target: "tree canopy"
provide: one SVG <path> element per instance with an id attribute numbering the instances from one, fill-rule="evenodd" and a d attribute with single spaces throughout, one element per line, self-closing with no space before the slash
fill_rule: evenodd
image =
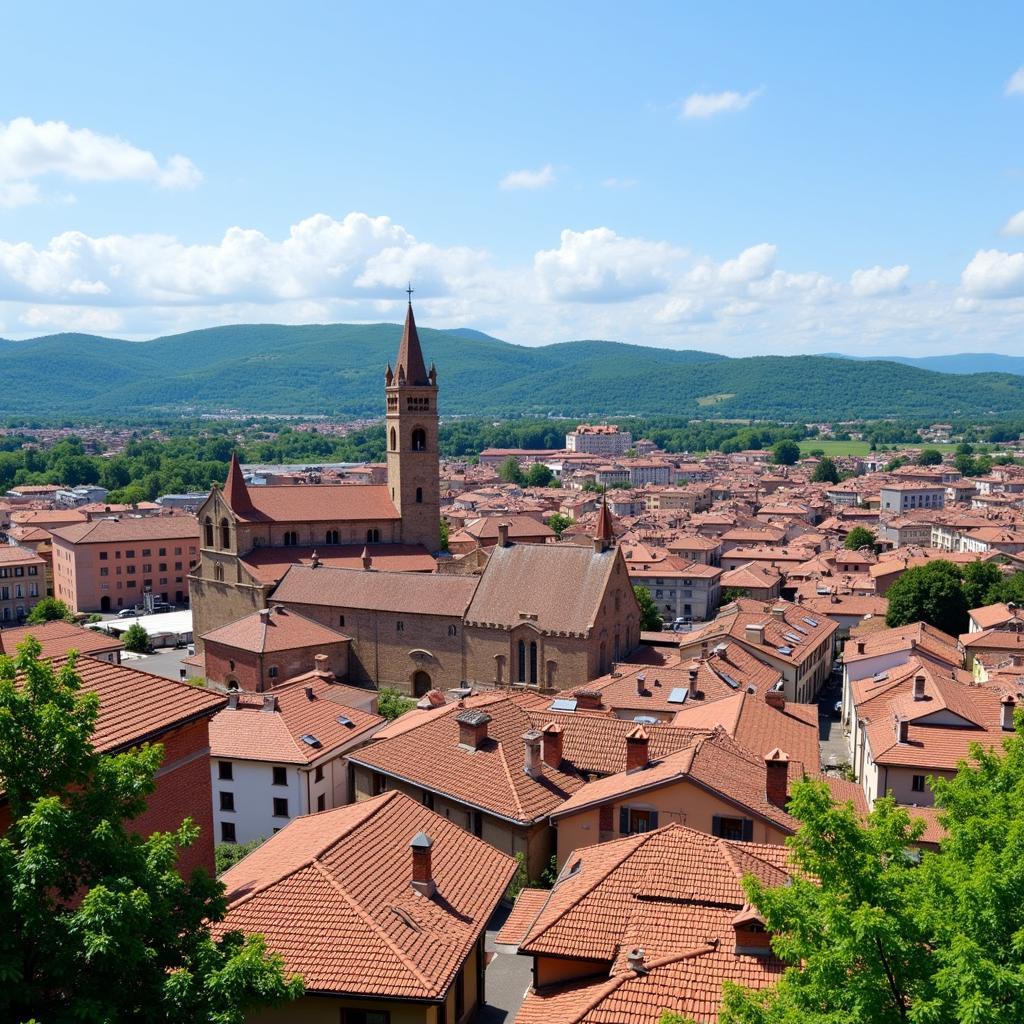
<path id="1" fill-rule="evenodd" d="M 554 513 L 546 519 L 546 523 L 555 533 L 560 540 L 566 528 L 574 524 L 575 520 L 571 517 L 560 513 Z"/>
<path id="2" fill-rule="evenodd" d="M 511 456 L 508 456 L 498 469 L 498 476 L 506 483 L 523 484 L 525 481 L 525 477 L 518 460 Z"/>
<path id="3" fill-rule="evenodd" d="M 876 541 L 875 533 L 865 527 L 859 526 L 855 526 L 850 530 L 845 539 L 844 544 L 844 548 L 848 550 L 858 550 L 864 547 L 873 547 Z"/>
<path id="4" fill-rule="evenodd" d="M 663 624 L 662 618 L 649 589 L 643 586 L 635 585 L 633 589 L 641 610 L 641 629 L 647 631 L 661 631 Z"/>
<path id="5" fill-rule="evenodd" d="M 783 465 L 793 465 L 799 460 L 801 452 L 799 444 L 795 441 L 788 439 L 777 441 L 773 448 L 773 460 L 776 464 Z"/>
<path id="6" fill-rule="evenodd" d="M 813 482 L 839 483 L 840 479 L 840 474 L 837 466 L 832 458 L 828 456 L 824 456 L 820 460 L 813 473 L 811 478 Z"/>
<path id="7" fill-rule="evenodd" d="M 118 755 L 99 755 L 91 745 L 99 708 L 96 694 L 82 692 L 73 655 L 58 669 L 40 658 L 40 645 L 30 637 L 12 658 L 0 656 L 0 774 L 5 784 L 12 823 L 0 840 L 0 941 L 0 1020 L 64 1023 L 111 1021 L 242 1023 L 248 1009 L 287 1002 L 303 992 L 300 980 L 286 978 L 280 958 L 267 952 L 263 939 L 234 932 L 212 939 L 208 926 L 224 919 L 224 887 L 200 870 L 186 880 L 176 871 L 179 851 L 195 842 L 200 832 L 189 818 L 172 831 L 142 838 L 125 825 L 144 810 L 163 757 L 162 747 L 147 745 Z"/>
<path id="8" fill-rule="evenodd" d="M 919 453 L 916 461 L 919 466 L 927 466 L 940 465 L 943 461 L 943 456 L 940 450 L 933 448 L 924 448 Z"/>
<path id="9" fill-rule="evenodd" d="M 122 637 L 122 641 L 126 650 L 134 652 L 143 653 L 149 650 L 150 640 L 149 634 L 143 626 L 136 621 L 126 630 Z"/>
<path id="10" fill-rule="evenodd" d="M 951 562 L 940 559 L 905 570 L 889 588 L 886 594 L 889 603 L 885 624 L 892 627 L 923 621 L 955 637 L 966 630 L 968 603 L 964 592 L 960 570 Z"/>
<path id="11" fill-rule="evenodd" d="M 45 597 L 33 606 L 26 619 L 26 623 L 32 625 L 42 624 L 49 621 L 62 620 L 69 622 L 74 622 L 74 614 L 65 602 L 51 597 Z"/>

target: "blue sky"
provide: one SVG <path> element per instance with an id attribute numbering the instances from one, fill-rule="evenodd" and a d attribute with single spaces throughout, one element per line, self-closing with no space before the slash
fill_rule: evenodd
<path id="1" fill-rule="evenodd" d="M 5 13 L 0 87 L 0 335 L 17 338 L 73 328 L 137 338 L 226 322 L 313 322 L 397 319 L 405 277 L 413 276 L 421 323 L 471 326 L 526 345 L 591 336 L 736 353 L 829 351 L 918 354 L 947 351 L 1019 351 L 1024 305 L 1024 73 L 1024 11 L 1019 4 L 714 5 L 569 3 L 508 5 L 179 4 L 159 10 L 108 2 L 96 8 L 24 4 Z"/>

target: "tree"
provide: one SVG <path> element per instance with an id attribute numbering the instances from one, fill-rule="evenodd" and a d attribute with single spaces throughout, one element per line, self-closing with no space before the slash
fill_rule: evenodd
<path id="1" fill-rule="evenodd" d="M 891 585 L 886 594 L 889 602 L 885 624 L 892 627 L 923 621 L 955 637 L 966 629 L 968 607 L 959 570 L 954 564 L 945 560 L 937 560 L 907 570 Z"/>
<path id="2" fill-rule="evenodd" d="M 74 622 L 74 614 L 65 602 L 51 597 L 46 597 L 39 601 L 31 610 L 26 620 L 26 624 L 35 625 L 51 621 L 59 620 Z"/>
<path id="3" fill-rule="evenodd" d="M 776 464 L 783 465 L 793 465 L 800 459 L 800 446 L 795 441 L 788 439 L 777 441 L 773 448 L 773 460 Z"/>
<path id="4" fill-rule="evenodd" d="M 583 492 L 596 493 L 600 494 L 605 492 L 606 487 L 592 480 L 589 480 L 584 483 L 581 489 Z"/>
<path id="5" fill-rule="evenodd" d="M 998 602 L 1003 584 L 1006 578 L 997 564 L 990 562 L 972 562 L 961 567 L 962 584 L 968 609 L 973 609 Z"/>
<path id="6" fill-rule="evenodd" d="M 568 527 L 574 524 L 575 520 L 569 516 L 559 513 L 554 513 L 546 519 L 546 524 L 553 530 L 558 538 L 561 539 L 564 532 Z"/>
<path id="7" fill-rule="evenodd" d="M 205 1021 L 214 1024 L 241 1024 L 248 1009 L 287 1002 L 302 993 L 302 981 L 285 977 L 281 958 L 267 952 L 263 938 L 232 932 L 214 940 L 208 927 L 225 919 L 224 887 L 200 869 L 187 880 L 176 871 L 179 852 L 196 841 L 200 831 L 189 818 L 171 831 L 142 838 L 125 825 L 144 810 L 163 757 L 162 747 L 146 745 L 117 755 L 99 755 L 91 745 L 98 714 L 98 696 L 82 692 L 73 655 L 58 669 L 40 658 L 41 646 L 30 637 L 12 658 L 0 657 L 0 770 L 8 801 L 10 825 L 0 842 L 0 972 L 7 982 L 0 988 L 0 1019 L 54 1021 Z"/>
<path id="8" fill-rule="evenodd" d="M 531 487 L 547 487 L 551 485 L 555 479 L 554 474 L 550 468 L 544 464 L 536 461 L 530 468 L 526 475 L 526 484 Z"/>
<path id="9" fill-rule="evenodd" d="M 874 533 L 870 530 L 861 526 L 854 526 L 847 535 L 844 542 L 844 548 L 848 550 L 858 550 L 864 547 L 869 547 L 874 548 L 876 538 Z"/>
<path id="10" fill-rule="evenodd" d="M 925 448 L 920 451 L 917 458 L 917 465 L 924 466 L 940 465 L 943 461 L 942 452 L 935 448 Z"/>
<path id="11" fill-rule="evenodd" d="M 378 692 L 378 713 L 390 722 L 416 707 L 416 701 L 406 696 L 396 689 L 384 688 Z"/>
<path id="12" fill-rule="evenodd" d="M 439 525 L 440 551 L 447 551 L 449 548 L 450 528 L 447 520 L 442 517 Z"/>
<path id="13" fill-rule="evenodd" d="M 640 625 L 642 630 L 651 631 L 662 631 L 662 618 L 649 589 L 642 586 L 634 586 L 633 588 L 641 613 Z"/>
<path id="14" fill-rule="evenodd" d="M 144 653 L 149 650 L 150 644 L 150 638 L 147 630 L 137 622 L 131 625 L 125 632 L 122 637 L 122 641 L 126 650 L 139 653 Z"/>
<path id="15" fill-rule="evenodd" d="M 256 849 L 266 841 L 267 836 L 261 836 L 246 843 L 218 843 L 215 848 L 215 860 L 216 874 L 220 876 L 250 853 Z"/>
<path id="16" fill-rule="evenodd" d="M 811 478 L 813 482 L 817 482 L 838 483 L 840 479 L 839 471 L 834 461 L 831 457 L 825 456 L 820 460 L 813 473 Z"/>
<path id="17" fill-rule="evenodd" d="M 749 595 L 746 589 L 738 587 L 728 587 L 721 590 L 720 604 L 725 605 L 739 599 L 745 598 Z"/>
<path id="18" fill-rule="evenodd" d="M 518 461 L 514 457 L 510 456 L 500 466 L 498 472 L 499 478 L 506 482 L 521 485 L 524 481 L 524 475 Z"/>

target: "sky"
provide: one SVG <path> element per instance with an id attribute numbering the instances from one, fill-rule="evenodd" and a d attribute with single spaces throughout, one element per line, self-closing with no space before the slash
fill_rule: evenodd
<path id="1" fill-rule="evenodd" d="M 737 355 L 830 352 L 876 355 L 1020 351 L 1024 327 L 1024 5 L 1018 3 L 557 3 L 233 3 L 7 5 L 0 23 L 0 337 L 23 338 L 70 330 L 141 339 L 225 323 L 400 321 L 410 279 L 419 323 L 436 327 L 471 327 L 525 346 L 592 337 Z"/>

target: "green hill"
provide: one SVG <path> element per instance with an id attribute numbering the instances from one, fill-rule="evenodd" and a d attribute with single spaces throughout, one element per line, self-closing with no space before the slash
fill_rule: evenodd
<path id="1" fill-rule="evenodd" d="M 532 348 L 512 345 L 473 330 L 438 331 L 424 328 L 419 331 L 426 356 L 439 366 L 443 413 L 503 416 L 552 413 L 574 416 L 627 414 L 802 419 L 902 416 L 947 419 L 953 416 L 1019 415 L 1024 412 L 1024 377 L 1005 373 L 943 374 L 900 363 L 818 356 L 728 358 L 710 353 L 651 348 L 606 341 L 583 340 Z M 17 342 L 0 340 L 4 414 L 12 416 L 145 418 L 148 414 L 232 410 L 246 413 L 317 414 L 357 417 L 382 413 L 382 368 L 396 353 L 402 328 L 393 324 L 343 325 L 242 325 L 213 328 L 137 343 L 69 333 Z"/>

